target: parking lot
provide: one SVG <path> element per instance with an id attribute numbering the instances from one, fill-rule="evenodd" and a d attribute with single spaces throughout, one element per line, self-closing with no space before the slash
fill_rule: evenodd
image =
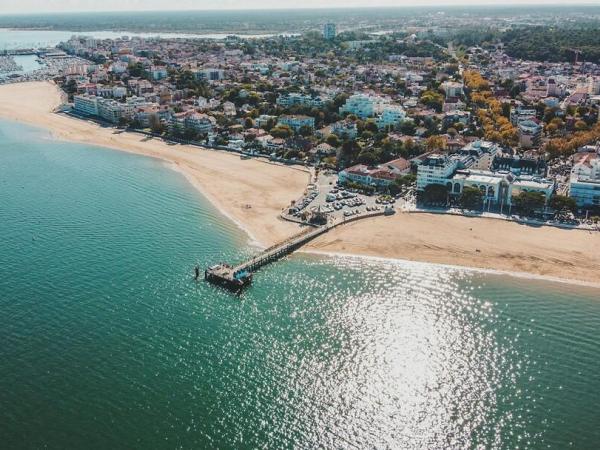
<path id="1" fill-rule="evenodd" d="M 291 214 L 286 215 L 291 220 L 302 221 L 306 214 L 318 210 L 328 214 L 328 221 L 343 221 L 349 218 L 379 211 L 383 212 L 387 208 L 394 208 L 404 204 L 403 199 L 397 200 L 389 196 L 383 196 L 378 194 L 368 195 L 363 194 L 353 189 L 347 189 L 337 184 L 337 175 L 330 173 L 320 173 L 315 183 L 309 185 L 305 193 L 289 210 Z"/>

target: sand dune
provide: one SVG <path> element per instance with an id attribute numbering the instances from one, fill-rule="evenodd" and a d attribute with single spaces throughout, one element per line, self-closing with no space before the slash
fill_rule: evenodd
<path id="1" fill-rule="evenodd" d="M 381 217 L 353 223 L 334 230 L 311 243 L 306 250 L 366 255 L 526 273 L 563 279 L 577 280 L 600 285 L 600 233 L 563 230 L 547 227 L 536 228 L 498 220 L 437 215 L 404 213 L 389 217 Z M 242 160 L 236 155 L 179 145 L 171 146 L 157 139 L 148 140 L 135 133 L 119 133 L 92 123 L 51 113 L 60 102 L 60 93 L 53 84 L 40 82 L 0 86 L 0 117 L 24 122 L 51 130 L 56 138 L 104 146 L 162 159 L 170 163 L 229 217 L 240 225 L 255 239 L 264 245 L 269 245 L 298 231 L 297 227 L 278 218 L 279 212 L 305 189 L 310 174 L 304 171 L 253 160 Z"/>

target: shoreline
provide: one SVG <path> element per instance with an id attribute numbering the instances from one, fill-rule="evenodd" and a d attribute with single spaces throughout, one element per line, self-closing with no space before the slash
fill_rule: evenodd
<path id="1" fill-rule="evenodd" d="M 332 251 L 325 251 L 306 249 L 303 248 L 296 251 L 298 253 L 328 257 L 351 258 L 358 258 L 375 261 L 398 263 L 409 263 L 428 266 L 441 267 L 461 271 L 465 271 L 474 273 L 504 276 L 529 280 L 534 280 L 576 286 L 591 289 L 600 289 L 600 282 L 595 282 L 541 275 L 529 272 L 502 270 L 451 264 L 437 263 L 424 261 L 404 259 L 400 258 L 348 253 Z"/>
<path id="2" fill-rule="evenodd" d="M 301 252 L 307 253 L 377 258 L 384 260 L 410 261 L 581 285 L 600 289 L 600 233 L 589 234 L 571 230 L 535 228 L 526 225 L 489 219 L 433 214 L 411 214 L 398 212 L 395 216 L 364 219 L 333 230 L 309 243 Z M 245 160 L 227 152 L 178 144 L 172 145 L 161 140 L 134 133 L 122 132 L 87 121 L 51 112 L 61 102 L 58 87 L 49 82 L 28 82 L 0 86 L 3 102 L 0 106 L 0 118 L 27 124 L 46 130 L 53 139 L 75 142 L 161 159 L 171 169 L 183 175 L 194 188 L 248 236 L 250 246 L 267 247 L 298 232 L 300 227 L 279 218 L 279 213 L 306 188 L 310 171 L 253 159 Z"/>

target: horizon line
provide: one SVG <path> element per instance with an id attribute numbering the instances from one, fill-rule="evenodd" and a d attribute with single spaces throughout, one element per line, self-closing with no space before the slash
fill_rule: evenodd
<path id="1" fill-rule="evenodd" d="M 579 1 L 575 3 L 565 4 L 563 0 L 550 0 L 541 2 L 523 3 L 491 3 L 485 2 L 474 4 L 464 0 L 459 0 L 459 3 L 428 3 L 420 5 L 410 5 L 406 4 L 390 6 L 381 5 L 377 6 L 353 6 L 349 7 L 339 6 L 320 6 L 306 7 L 300 6 L 244 8 L 198 8 L 166 9 L 162 8 L 137 10 L 59 10 L 53 11 L 23 12 L 0 13 L 0 17 L 15 16 L 33 16 L 45 14 L 83 14 L 106 13 L 142 13 L 161 12 L 166 13 L 189 12 L 243 12 L 266 11 L 300 11 L 323 10 L 340 10 L 345 11 L 349 10 L 406 9 L 430 9 L 434 8 L 449 9 L 457 9 L 463 7 L 468 7 L 494 9 L 521 8 L 551 6 L 563 8 L 584 7 L 600 7 L 600 0 Z"/>

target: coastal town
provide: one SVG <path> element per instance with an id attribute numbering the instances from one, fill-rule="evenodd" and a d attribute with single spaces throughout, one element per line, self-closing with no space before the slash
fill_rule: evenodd
<path id="1" fill-rule="evenodd" d="M 138 38 L 99 39 L 75 36 L 53 49 L 37 50 L 44 68 L 38 72 L 4 80 L 11 82 L 52 77 L 65 91 L 64 113 L 175 141 L 238 152 L 245 158 L 259 157 L 337 174 L 335 182 L 355 193 L 394 199 L 402 198 L 404 209 L 435 208 L 449 211 L 527 218 L 573 225 L 594 226 L 600 214 L 600 129 L 598 109 L 600 102 L 600 66 L 592 63 L 539 63 L 510 58 L 499 43 L 455 49 L 451 43 L 445 48 L 433 42 L 423 29 L 380 35 L 337 31 L 337 24 L 326 23 L 320 34 L 252 39 L 229 37 L 223 40 Z M 352 204 L 344 198 L 330 198 L 312 206 L 330 212 L 347 207 L 346 215 L 353 214 Z M 292 214 L 303 214 L 296 206 Z"/>

